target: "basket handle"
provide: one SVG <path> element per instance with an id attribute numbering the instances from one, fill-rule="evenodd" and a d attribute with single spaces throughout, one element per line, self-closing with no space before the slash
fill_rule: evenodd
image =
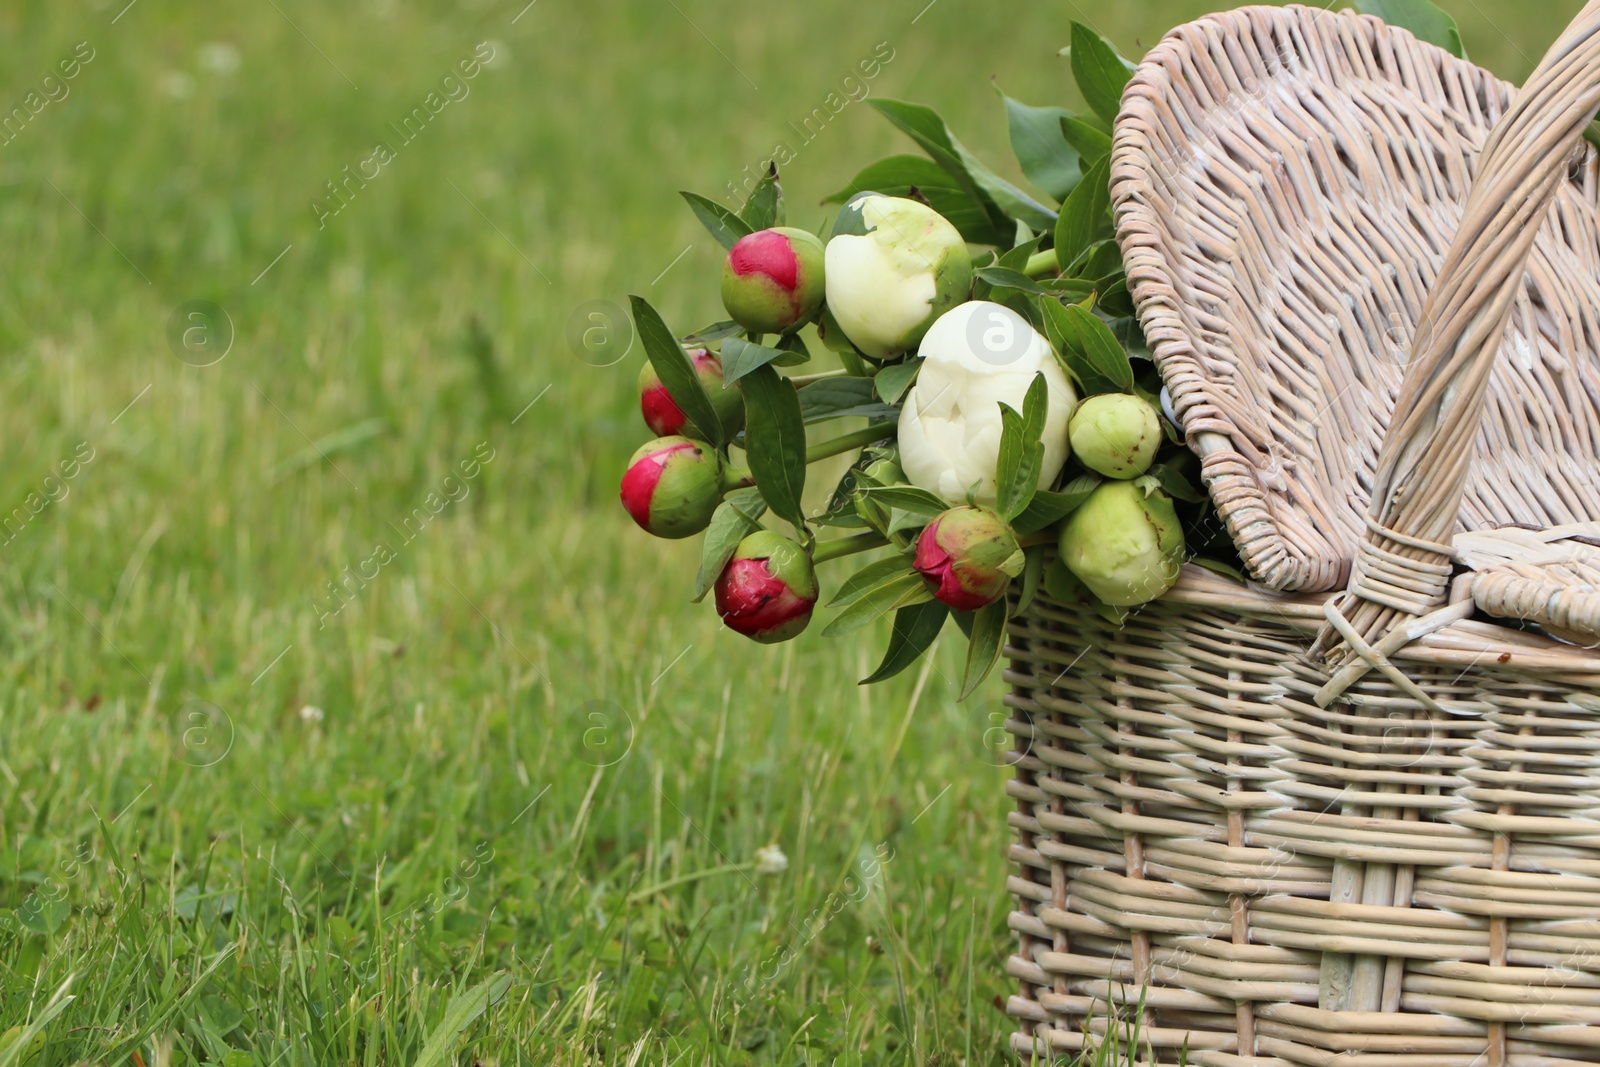
<path id="1" fill-rule="evenodd" d="M 1600 0 L 1590 0 L 1546 55 L 1488 137 L 1460 225 L 1424 307 L 1374 477 L 1366 535 L 1358 547 L 1347 591 L 1328 605 L 1330 623 L 1316 643 L 1336 663 L 1356 653 L 1364 657 L 1394 629 L 1447 603 L 1453 553 L 1450 546 L 1480 425 L 1489 378 L 1536 237 L 1586 126 L 1600 105 Z"/>

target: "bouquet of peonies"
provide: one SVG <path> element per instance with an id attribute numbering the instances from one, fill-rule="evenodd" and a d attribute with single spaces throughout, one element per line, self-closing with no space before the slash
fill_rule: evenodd
<path id="1" fill-rule="evenodd" d="M 774 164 L 736 212 L 694 193 L 683 194 L 697 217 L 727 250 L 720 285 L 726 319 L 679 338 L 645 299 L 632 297 L 632 314 L 648 361 L 639 378 L 640 411 L 656 438 L 636 451 L 621 481 L 622 503 L 643 530 L 670 539 L 706 533 L 695 599 L 714 591 L 719 616 L 735 631 L 765 643 L 786 640 L 805 630 L 821 596 L 816 565 L 856 553 L 887 550 L 838 584 L 825 634 L 848 634 L 893 611 L 890 647 L 867 683 L 893 676 L 919 658 L 952 616 L 969 642 L 963 695 L 970 693 L 998 662 L 1009 613 L 1025 610 L 1041 587 L 1055 599 L 1091 602 L 1113 618 L 1168 591 L 1189 559 L 1238 577 L 1237 559 L 1197 480 L 1198 463 L 1182 443 L 1132 307 L 1109 209 L 1110 129 L 1132 67 L 1098 34 L 1074 22 L 1069 61 L 1090 113 L 1004 101 L 1012 146 L 1038 199 L 974 159 L 932 109 L 889 99 L 870 103 L 928 154 L 893 156 L 868 166 L 828 202 L 842 205 L 825 238 L 789 226 Z M 846 453 L 856 456 L 824 507 L 808 515 L 802 504 L 809 464 Z M 814 373 L 783 373 L 814 358 L 807 329 L 837 366 Z M 814 429 L 848 419 L 866 424 L 827 436 Z"/>

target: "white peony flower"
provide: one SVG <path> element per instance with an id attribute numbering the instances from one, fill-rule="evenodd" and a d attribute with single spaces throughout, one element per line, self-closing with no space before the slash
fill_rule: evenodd
<path id="1" fill-rule="evenodd" d="M 826 305 L 845 336 L 866 354 L 880 359 L 914 348 L 934 321 L 969 294 L 972 280 L 971 260 L 959 231 L 938 213 L 918 201 L 865 193 L 849 202 L 841 211 L 824 256 Z"/>
<path id="2" fill-rule="evenodd" d="M 1059 474 L 1069 454 L 1068 422 L 1078 399 L 1051 346 L 1020 314 L 1002 305 L 985 301 L 970 301 L 946 313 L 929 329 L 920 346 L 921 370 L 902 407 L 898 429 L 901 465 L 909 482 L 955 503 L 971 497 L 977 504 L 994 504 L 997 495 L 996 470 L 1003 424 L 999 404 L 1003 402 L 1021 414 L 1026 392 L 1038 372 L 1044 374 L 1048 392 L 1047 416 L 1042 438 L 1044 452 L 1038 487 L 1047 489 Z"/>

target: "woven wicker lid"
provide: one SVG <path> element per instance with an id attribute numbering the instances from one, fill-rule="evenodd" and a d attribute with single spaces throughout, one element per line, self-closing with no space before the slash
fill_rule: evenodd
<path id="1" fill-rule="evenodd" d="M 1141 319 L 1190 445 L 1200 453 L 1211 494 L 1254 578 L 1273 590 L 1329 590 L 1344 585 L 1365 524 L 1374 468 L 1423 305 L 1459 223 L 1481 147 L 1515 91 L 1493 75 L 1370 17 L 1300 7 L 1255 7 L 1214 15 L 1174 31 L 1145 58 L 1127 91 L 1117 126 L 1112 182 L 1120 241 Z M 1464 530 L 1524 524 L 1542 527 L 1600 519 L 1600 168 L 1593 149 L 1582 150 L 1538 236 L 1495 368 L 1460 515 Z"/>

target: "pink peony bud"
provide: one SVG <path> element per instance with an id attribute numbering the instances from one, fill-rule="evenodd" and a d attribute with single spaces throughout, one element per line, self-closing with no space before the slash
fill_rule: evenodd
<path id="1" fill-rule="evenodd" d="M 1014 533 L 998 514 L 985 508 L 966 506 L 945 511 L 924 529 L 918 541 L 913 566 L 922 575 L 937 599 L 958 611 L 973 611 L 993 603 L 1003 595 L 1011 579 L 1021 572 L 1024 558 Z"/>
<path id="2" fill-rule="evenodd" d="M 686 417 L 661 381 L 652 363 L 646 362 L 639 375 L 640 406 L 646 425 L 659 436 L 668 436 L 682 433 L 687 422 Z M 723 389 L 723 367 L 718 356 L 703 348 L 693 348 L 686 350 L 701 381 L 710 395 L 714 407 L 728 434 L 736 433 L 743 424 L 742 395 L 735 389 Z"/>
<path id="3" fill-rule="evenodd" d="M 635 452 L 622 479 L 620 495 L 624 506 L 640 527 L 657 536 L 672 539 L 688 537 L 705 529 L 722 497 L 722 464 L 716 453 L 707 446 L 684 437 L 668 436 L 647 443 Z"/>
<path id="4" fill-rule="evenodd" d="M 731 318 L 747 330 L 759 333 L 785 333 L 813 318 L 823 301 L 825 250 L 819 237 L 798 228 L 781 227 L 758 231 L 742 237 L 730 249 L 724 267 L 721 286 L 722 300 Z"/>
<path id="5" fill-rule="evenodd" d="M 744 538 L 714 585 L 717 610 L 728 627 L 761 643 L 775 643 L 794 638 L 807 627 L 819 594 L 812 561 L 797 543 L 772 531 L 760 530 Z"/>

